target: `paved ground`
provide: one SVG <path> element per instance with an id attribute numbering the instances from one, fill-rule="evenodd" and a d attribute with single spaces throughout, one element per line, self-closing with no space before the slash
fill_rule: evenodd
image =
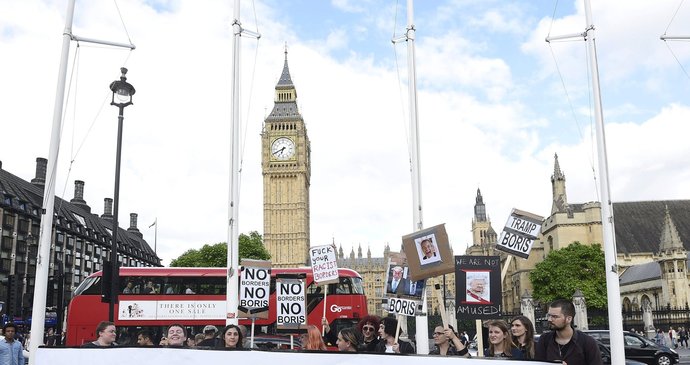
<path id="1" fill-rule="evenodd" d="M 690 349 L 682 348 L 677 348 L 679 349 L 675 349 L 678 353 L 680 357 L 680 363 L 683 364 L 690 364 Z"/>

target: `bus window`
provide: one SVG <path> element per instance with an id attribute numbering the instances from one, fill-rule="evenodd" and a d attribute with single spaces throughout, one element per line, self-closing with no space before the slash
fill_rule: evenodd
<path id="1" fill-rule="evenodd" d="M 94 277 L 90 277 L 85 279 L 78 287 L 74 293 L 75 296 L 83 294 L 96 294 L 100 295 L 101 293 L 100 284 L 101 286 L 101 276 L 96 276 Z"/>

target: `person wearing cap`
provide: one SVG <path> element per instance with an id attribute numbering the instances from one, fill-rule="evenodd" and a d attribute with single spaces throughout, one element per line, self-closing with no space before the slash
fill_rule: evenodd
<path id="1" fill-rule="evenodd" d="M 199 347 L 216 347 L 219 341 L 216 337 L 217 329 L 214 325 L 208 325 L 203 328 L 204 339 L 196 345 Z"/>

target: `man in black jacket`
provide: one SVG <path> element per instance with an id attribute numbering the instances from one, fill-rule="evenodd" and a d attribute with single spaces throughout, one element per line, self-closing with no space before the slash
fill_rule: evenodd
<path id="1" fill-rule="evenodd" d="M 598 346 L 594 339 L 588 335 L 572 327 L 572 322 L 575 315 L 575 310 L 574 305 L 570 301 L 563 299 L 558 299 L 551 303 L 547 315 L 549 327 L 552 331 L 541 336 L 535 350 L 535 360 L 547 361 L 551 362 L 560 361 L 568 365 L 602 365 L 602 360 L 600 351 Z"/>

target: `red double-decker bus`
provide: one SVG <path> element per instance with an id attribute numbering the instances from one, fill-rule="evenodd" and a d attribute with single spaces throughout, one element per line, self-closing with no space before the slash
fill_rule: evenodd
<path id="1" fill-rule="evenodd" d="M 119 304 L 115 305 L 115 323 L 118 329 L 118 344 L 136 344 L 136 334 L 144 329 L 152 333 L 157 342 L 160 338 L 165 327 L 173 323 L 179 323 L 188 328 L 188 338 L 201 331 L 208 324 L 221 328 L 225 325 L 226 309 L 226 268 L 154 268 L 122 267 L 120 271 L 120 282 Z M 359 319 L 367 314 L 367 305 L 360 274 L 350 269 L 339 269 L 339 284 L 317 285 L 313 280 L 312 268 L 272 268 L 271 273 L 271 292 L 269 300 L 269 319 L 255 319 L 255 333 L 276 334 L 276 311 L 275 276 L 301 276 L 306 278 L 307 323 L 320 326 L 324 310 L 324 291 L 327 290 L 325 314 L 330 326 L 336 330 L 354 325 Z M 108 303 L 101 303 L 102 272 L 97 272 L 85 279 L 75 291 L 68 307 L 66 330 L 66 346 L 77 346 L 95 339 L 95 328 L 100 321 L 108 320 Z M 252 321 L 240 318 L 240 323 L 249 326 Z M 169 308 L 165 313 L 158 313 L 155 308 Z M 138 317 L 139 312 L 148 314 Z"/>

